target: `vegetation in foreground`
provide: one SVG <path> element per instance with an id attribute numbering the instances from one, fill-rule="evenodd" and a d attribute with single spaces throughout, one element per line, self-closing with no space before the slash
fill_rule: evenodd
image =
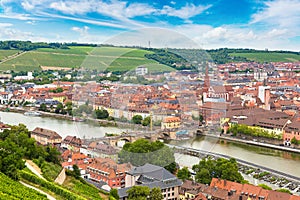
<path id="1" fill-rule="evenodd" d="M 45 195 L 41 194 L 38 192 L 23 185 L 22 184 L 11 179 L 2 173 L 0 171 L 0 200 L 14 200 L 21 199 L 26 200 L 39 199 L 43 200 L 48 198 Z"/>
<path id="2" fill-rule="evenodd" d="M 80 178 L 76 178 L 71 176 L 67 176 L 67 177 L 64 183 L 63 182 L 63 187 L 67 188 L 69 190 L 74 193 L 79 195 L 87 199 L 92 200 L 100 200 L 102 199 L 99 194 L 99 190 L 94 186 L 87 183 L 82 179 Z"/>

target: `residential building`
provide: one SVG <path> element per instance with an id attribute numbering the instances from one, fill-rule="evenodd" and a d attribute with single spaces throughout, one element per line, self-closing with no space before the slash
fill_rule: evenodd
<path id="1" fill-rule="evenodd" d="M 150 188 L 151 189 L 155 187 L 159 187 L 161 190 L 164 200 L 178 200 L 179 198 L 179 188 L 182 184 L 183 183 L 179 179 L 164 168 L 162 167 L 150 164 L 146 164 L 144 165 L 139 167 L 135 167 L 126 173 L 126 178 L 125 185 L 126 187 L 118 190 L 119 195 L 120 199 L 125 200 L 127 199 L 127 195 L 126 191 L 133 186 L 137 185 L 142 186 L 146 186 Z"/>
<path id="2" fill-rule="evenodd" d="M 228 200 L 232 199 L 249 200 L 249 199 L 254 200 L 300 200 L 300 196 L 291 195 L 287 193 L 280 192 L 271 190 L 266 190 L 258 186 L 247 184 L 242 184 L 234 182 L 216 178 L 213 178 L 210 185 L 210 189 L 205 189 L 202 193 L 209 197 L 208 199 Z M 216 196 L 216 191 L 222 191 L 223 195 L 221 196 Z"/>
<path id="3" fill-rule="evenodd" d="M 81 148 L 82 143 L 81 139 L 76 137 L 77 136 L 67 136 L 61 143 L 61 148 L 63 148 L 71 150 L 75 152 L 79 152 L 80 150 L 80 146 Z"/>
<path id="4" fill-rule="evenodd" d="M 88 157 L 96 158 L 100 157 L 101 158 L 109 158 L 115 161 L 116 163 L 118 160 L 118 154 L 116 149 L 112 146 L 107 144 L 96 142 L 91 142 L 91 143 L 87 145 L 83 145 L 80 149 L 80 152 L 85 154 L 86 155 L 90 156 Z"/>
<path id="5" fill-rule="evenodd" d="M 286 142 L 291 142 L 291 141 L 295 136 L 295 139 L 300 140 L 300 122 L 298 121 L 294 122 L 291 122 L 293 123 L 287 125 L 284 129 L 283 136 L 283 140 Z"/>
<path id="6" fill-rule="evenodd" d="M 31 131 L 31 137 L 33 138 L 39 143 L 43 145 L 47 145 L 50 144 L 54 145 L 61 144 L 62 138 L 59 134 L 54 131 L 38 127 Z"/>
<path id="7" fill-rule="evenodd" d="M 164 118 L 164 119 L 161 124 L 161 129 L 166 130 L 174 129 L 178 129 L 180 127 L 181 121 L 179 117 L 168 117 Z"/>
<path id="8" fill-rule="evenodd" d="M 93 162 L 87 167 L 87 171 L 90 175 L 90 180 L 97 182 L 104 182 L 112 188 L 121 188 L 125 187 L 125 180 L 126 172 L 128 172 L 132 167 L 132 165 L 128 163 L 121 164 L 117 164 L 116 162 L 111 159 L 107 158 L 95 158 Z"/>
<path id="9" fill-rule="evenodd" d="M 144 76 L 144 75 L 148 74 L 148 68 L 143 66 L 140 66 L 135 69 L 136 75 Z"/>

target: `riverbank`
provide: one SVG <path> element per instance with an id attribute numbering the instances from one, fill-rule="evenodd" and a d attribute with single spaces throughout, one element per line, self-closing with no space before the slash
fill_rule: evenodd
<path id="1" fill-rule="evenodd" d="M 254 178 L 258 180 L 263 181 L 276 185 L 281 188 L 285 188 L 290 190 L 296 194 L 300 194 L 300 177 L 296 176 L 276 170 L 263 166 L 249 162 L 244 160 L 219 153 L 208 151 L 202 149 L 198 149 L 173 145 L 168 144 L 169 147 L 174 149 L 175 153 L 191 156 L 199 159 L 199 162 L 202 158 L 206 158 L 208 155 L 214 159 L 219 158 L 224 158 L 226 159 L 235 158 L 239 166 L 239 171 L 245 175 L 249 175 Z"/>
<path id="2" fill-rule="evenodd" d="M 74 117 L 69 115 L 64 115 L 50 112 L 38 111 L 41 115 L 40 117 L 47 117 L 64 120 L 72 121 L 97 125 L 99 125 L 102 127 L 117 127 L 123 129 L 141 130 L 145 130 L 146 128 L 141 125 L 133 124 L 129 122 L 112 121 L 103 119 L 96 119 L 89 117 L 81 118 L 77 121 L 76 118 L 74 121 Z M 16 107 L 12 107 L 8 108 L 1 106 L 0 107 L 0 111 L 5 112 L 9 112 L 20 113 L 24 114 L 25 112 L 32 111 L 34 111 L 29 108 L 25 109 L 26 108 Z"/>
<path id="3" fill-rule="evenodd" d="M 269 148 L 279 150 L 287 151 L 295 153 L 299 153 L 300 155 L 300 149 L 289 147 L 276 145 L 264 143 L 256 141 L 246 140 L 237 138 L 230 136 L 221 135 L 217 135 L 209 133 L 202 133 L 201 135 L 209 137 L 217 138 L 219 139 L 231 141 L 239 143 L 242 143 L 252 145 Z"/>

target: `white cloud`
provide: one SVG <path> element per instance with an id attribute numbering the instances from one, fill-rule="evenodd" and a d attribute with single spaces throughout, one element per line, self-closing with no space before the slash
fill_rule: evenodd
<path id="1" fill-rule="evenodd" d="M 176 9 L 172 7 L 168 6 L 164 6 L 160 13 L 161 14 L 165 15 L 178 17 L 184 19 L 190 19 L 190 18 L 200 14 L 204 12 L 204 11 L 208 9 L 213 5 L 209 5 L 205 6 L 201 5 L 196 6 L 193 4 L 186 4 L 185 6 L 179 9 Z"/>
<path id="2" fill-rule="evenodd" d="M 95 11 L 96 2 L 92 0 L 93 1 L 82 0 L 84 1 L 61 1 L 53 2 L 50 4 L 50 8 L 60 11 L 66 14 L 82 14 Z"/>
<path id="3" fill-rule="evenodd" d="M 60 15 L 47 13 L 43 12 L 39 12 L 38 16 L 39 14 L 42 17 L 47 17 L 60 19 L 64 19 L 76 21 L 84 23 L 96 25 L 103 26 L 118 28 L 120 28 L 124 29 L 125 27 L 124 25 L 116 23 L 104 21 L 95 20 L 91 19 L 87 19 L 78 17 L 72 17 Z"/>
<path id="4" fill-rule="evenodd" d="M 275 1 L 271 1 L 265 2 L 265 8 L 262 10 L 254 14 L 252 17 L 251 23 L 265 23 L 269 25 L 284 27 L 288 27 L 297 26 L 300 24 L 300 1 L 298 0 L 273 0 Z"/>
<path id="5" fill-rule="evenodd" d="M 9 23 L 0 23 L 0 27 L 2 28 L 9 27 L 13 26 L 13 24 Z"/>
<path id="6" fill-rule="evenodd" d="M 70 29 L 76 32 L 80 33 L 81 36 L 86 36 L 88 33 L 89 27 L 87 26 L 85 26 L 81 28 L 79 27 L 73 27 Z"/>

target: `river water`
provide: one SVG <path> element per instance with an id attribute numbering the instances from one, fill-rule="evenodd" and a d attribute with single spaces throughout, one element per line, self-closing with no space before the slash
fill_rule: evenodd
<path id="1" fill-rule="evenodd" d="M 8 124 L 13 125 L 17 125 L 20 123 L 25 124 L 29 130 L 33 130 L 34 128 L 39 127 L 56 131 L 60 135 L 64 138 L 68 135 L 75 136 L 82 138 L 97 138 L 105 136 L 105 133 L 120 133 L 126 131 L 115 127 L 101 127 L 94 124 L 90 124 L 81 122 L 77 122 L 66 120 L 57 119 L 50 117 L 42 117 L 26 116 L 22 114 L 18 113 L 8 112 L 0 112 L 1 121 Z"/>
<path id="2" fill-rule="evenodd" d="M 203 136 L 204 137 L 197 137 L 192 139 L 179 141 L 172 141 L 171 144 L 188 147 L 196 148 L 223 154 L 236 158 L 238 158 L 243 160 L 290 174 L 296 176 L 300 177 L 300 154 L 293 153 L 277 150 L 232 142 L 226 141 L 220 141 L 216 138 L 207 137 Z M 48 117 L 38 117 L 26 116 L 20 113 L 4 112 L 0 112 L 1 121 L 8 124 L 16 125 L 22 123 L 26 125 L 30 131 L 36 127 L 40 127 L 53 130 L 60 134 L 63 138 L 68 135 L 77 136 L 81 138 L 92 138 L 103 137 L 107 133 L 120 133 L 124 131 L 123 129 L 112 127 L 100 127 L 99 125 L 89 124 L 81 122 L 74 122 L 66 120 L 60 120 Z M 199 158 L 180 154 L 175 154 L 176 160 L 179 164 L 191 167 L 193 165 L 199 162 Z"/>

